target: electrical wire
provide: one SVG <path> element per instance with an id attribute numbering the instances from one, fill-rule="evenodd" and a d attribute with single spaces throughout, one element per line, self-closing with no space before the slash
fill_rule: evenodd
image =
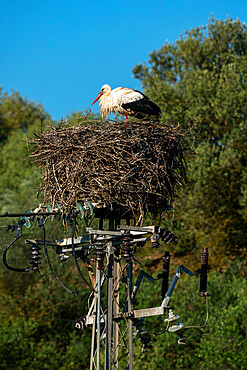
<path id="1" fill-rule="evenodd" d="M 18 240 L 23 236 L 22 231 L 22 227 L 23 221 L 19 221 L 17 231 L 18 234 L 17 235 L 5 248 L 3 252 L 3 262 L 7 269 L 17 272 L 27 272 L 31 270 L 32 269 L 31 267 L 23 268 L 17 268 L 10 266 L 7 262 L 7 253 L 10 247 Z"/>
<path id="2" fill-rule="evenodd" d="M 75 320 L 60 318 L 56 318 L 41 316 L 32 315 L 18 314 L 12 313 L 0 312 L 0 315 L 6 316 L 10 316 L 34 318 L 50 321 L 60 321 L 75 322 L 78 320 L 74 319 Z M 215 338 L 219 338 L 229 340 L 233 340 L 242 341 L 246 342 L 246 339 L 243 339 L 235 337 L 230 337 L 220 336 L 209 333 L 186 333 L 186 335 L 190 335 L 205 336 L 209 336 Z M 161 331 L 161 333 L 154 335 L 152 335 L 153 337 L 162 333 Z M 162 331 L 165 332 L 166 330 Z"/>
<path id="3" fill-rule="evenodd" d="M 209 305 L 208 298 L 209 297 L 205 296 L 206 300 L 206 319 L 203 325 L 193 326 L 189 326 L 182 328 L 182 330 L 186 330 L 190 328 L 204 328 L 206 325 L 208 321 L 209 315 Z M 164 333 L 167 331 L 168 331 L 169 323 L 168 321 L 167 328 L 162 331 L 156 334 L 151 334 L 152 337 L 155 337 Z"/>
<path id="4" fill-rule="evenodd" d="M 169 323 L 169 321 L 166 328 L 167 329 L 165 329 L 162 331 L 156 334 L 151 334 L 152 337 L 155 337 L 160 335 L 167 331 L 168 331 Z"/>
<path id="5" fill-rule="evenodd" d="M 217 318 L 219 319 L 222 317 L 219 315 L 215 314 L 215 313 L 209 305 L 209 310 L 211 313 L 212 314 Z"/>
<path id="6" fill-rule="evenodd" d="M 61 318 L 54 318 L 42 316 L 31 315 L 19 314 L 12 313 L 0 312 L 0 315 L 7 316 L 14 316 L 21 317 L 36 318 L 50 321 L 63 321 L 72 322 L 76 322 L 76 320 L 65 319 Z"/>
<path id="7" fill-rule="evenodd" d="M 42 228 L 43 232 L 43 241 L 44 249 L 47 261 L 49 265 L 50 269 L 52 273 L 55 278 L 64 289 L 73 295 L 75 296 L 79 295 L 75 292 L 74 292 L 64 285 L 60 280 L 53 269 L 51 264 L 47 248 L 46 241 L 46 237 L 44 223 L 40 222 L 42 223 L 39 223 L 39 227 Z"/>
<path id="8" fill-rule="evenodd" d="M 188 326 L 182 329 L 185 330 L 186 328 L 186 330 L 190 328 L 205 328 L 207 324 L 209 316 L 209 306 L 208 297 L 209 296 L 205 295 L 206 301 L 206 319 L 203 325 Z"/>
<path id="9" fill-rule="evenodd" d="M 220 336 L 209 333 L 186 333 L 186 335 L 190 335 L 203 336 L 209 336 L 215 338 L 219 338 L 229 340 L 235 340 L 242 341 L 246 342 L 246 339 L 236 338 L 238 337 L 232 337 Z"/>
<path id="10" fill-rule="evenodd" d="M 75 226 L 75 222 L 73 219 L 72 230 L 71 236 L 72 244 L 72 251 L 75 263 L 78 271 L 82 279 L 85 283 L 93 292 L 95 291 L 94 289 L 88 282 L 85 278 L 80 269 L 77 259 L 75 250 L 74 241 L 74 232 Z"/>

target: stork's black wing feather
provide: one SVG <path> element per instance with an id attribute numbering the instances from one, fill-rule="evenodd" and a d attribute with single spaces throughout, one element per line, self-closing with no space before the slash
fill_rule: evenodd
<path id="1" fill-rule="evenodd" d="M 146 115 L 149 116 L 153 116 L 160 117 L 161 115 L 161 110 L 159 106 L 154 103 L 147 97 L 143 94 L 141 93 L 143 96 L 143 98 L 135 101 L 123 104 L 122 105 L 123 108 L 127 110 L 132 110 L 130 111 L 136 112 L 135 117 L 140 118 L 144 118 L 142 117 Z"/>

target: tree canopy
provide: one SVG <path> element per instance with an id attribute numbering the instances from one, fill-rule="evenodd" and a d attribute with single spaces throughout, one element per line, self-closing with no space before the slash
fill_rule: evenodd
<path id="1" fill-rule="evenodd" d="M 247 157 L 247 69 L 247 26 L 239 20 L 234 21 L 228 17 L 225 21 L 215 20 L 212 16 L 207 27 L 201 26 L 186 32 L 173 44 L 166 43 L 160 49 L 151 53 L 148 64 L 143 63 L 134 67 L 133 71 L 135 77 L 141 80 L 145 92 L 162 107 L 164 124 L 179 124 L 185 128 L 193 127 L 195 157 L 189 160 L 188 183 L 180 192 L 180 198 L 177 202 L 173 224 L 180 238 L 181 243 L 179 248 L 181 252 L 197 250 L 202 246 L 210 247 L 215 259 L 215 265 L 227 254 L 245 250 L 246 246 L 245 231 L 247 227 L 246 221 L 247 175 L 246 169 Z"/>
<path id="2" fill-rule="evenodd" d="M 179 122 L 185 126 L 190 125 L 196 125 L 196 141 L 209 140 L 213 138 L 221 139 L 223 135 L 234 127 L 237 127 L 246 120 L 247 108 L 247 29 L 246 25 L 239 20 L 234 21 L 229 18 L 224 21 L 211 18 L 207 27 L 201 26 L 186 32 L 174 44 L 166 43 L 158 50 L 151 52 L 148 64 L 144 63 L 135 66 L 133 70 L 134 76 L 140 80 L 146 93 L 162 108 L 164 121 L 174 123 Z"/>
<path id="3" fill-rule="evenodd" d="M 27 130 L 28 125 L 33 125 L 36 119 L 40 117 L 44 113 L 44 109 L 42 105 L 36 104 L 32 101 L 28 101 L 26 97 L 22 98 L 18 92 L 14 91 L 9 95 L 7 92 L 3 93 L 3 90 L 0 86 L 0 143 L 6 139 L 10 133 L 18 129 Z M 50 116 L 46 112 L 46 117 Z"/>
<path id="4" fill-rule="evenodd" d="M 177 246 L 167 245 L 151 253 L 148 245 L 135 251 L 143 266 L 136 265 L 133 278 L 136 278 L 138 269 L 144 268 L 147 272 L 156 276 L 162 269 L 162 255 L 164 247 L 172 252 L 171 271 L 182 263 L 194 272 L 200 265 L 200 252 L 203 247 L 209 247 L 209 262 L 214 271 L 210 271 L 208 282 L 210 313 L 208 325 L 204 331 L 189 331 L 186 346 L 177 347 L 177 335 L 164 331 L 160 336 L 161 326 L 160 318 L 152 318 L 148 323 L 147 328 L 154 338 L 151 350 L 142 354 L 140 341 L 134 341 L 134 369 L 153 368 L 220 368 L 235 369 L 247 367 L 245 310 L 247 301 L 246 271 L 247 187 L 247 125 L 246 121 L 247 73 L 247 27 L 242 21 L 228 18 L 224 21 L 211 18 L 208 25 L 189 30 L 173 44 L 166 43 L 158 50 L 151 52 L 148 64 L 143 63 L 134 67 L 134 76 L 140 80 L 147 95 L 162 107 L 163 123 L 177 125 L 178 121 L 183 129 L 192 128 L 192 140 L 195 156 L 188 158 L 188 183 L 180 190 L 172 218 L 163 220 L 164 226 L 169 228 L 178 238 Z M 73 259 L 60 263 L 54 250 L 50 252 L 57 274 L 74 289 L 80 293 L 77 298 L 70 296 L 58 286 L 45 261 L 41 264 L 42 275 L 34 272 L 19 275 L 6 269 L 0 264 L 1 319 L 0 340 L 1 349 L 0 367 L 12 368 L 83 369 L 88 367 L 90 352 L 90 330 L 74 332 L 74 320 L 87 311 L 88 292 L 75 271 Z M 36 205 L 35 194 L 39 184 L 40 171 L 28 160 L 27 138 L 40 129 L 40 114 L 44 115 L 43 129 L 51 125 L 51 119 L 41 106 L 22 98 L 18 92 L 3 93 L 1 88 L 0 93 L 0 213 L 26 211 Z M 172 304 L 186 325 L 202 324 L 205 316 L 205 309 L 198 291 L 199 279 L 183 277 L 174 291 Z M 160 305 L 161 280 L 155 279 L 155 285 L 146 280 L 139 291 L 137 305 L 143 307 Z M 8 257 L 13 265 L 25 267 L 28 259 L 28 248 L 21 239 L 10 252 Z M 65 231 L 56 217 L 54 223 L 47 223 L 47 240 L 60 239 Z M 17 223 L 12 220 L 0 219 L 2 249 L 9 243 L 14 233 L 6 233 L 6 223 Z M 39 227 L 24 230 L 24 238 L 39 238 Z M 80 123 L 82 112 L 76 112 L 67 117 L 68 124 Z M 154 266 L 155 259 L 161 262 L 158 266 Z M 98 116 L 90 115 L 94 119 Z"/>

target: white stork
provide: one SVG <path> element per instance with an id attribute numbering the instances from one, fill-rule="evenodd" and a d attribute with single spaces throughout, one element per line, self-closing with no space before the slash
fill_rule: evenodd
<path id="1" fill-rule="evenodd" d="M 99 105 L 102 118 L 104 118 L 109 114 L 118 112 L 126 117 L 126 122 L 128 122 L 128 115 L 141 119 L 149 117 L 160 117 L 161 113 L 161 109 L 146 96 L 142 93 L 136 90 L 130 89 L 132 88 L 119 87 L 112 90 L 108 84 L 104 84 L 101 88 L 100 92 L 96 98 L 93 102 L 92 105 L 99 99 Z"/>

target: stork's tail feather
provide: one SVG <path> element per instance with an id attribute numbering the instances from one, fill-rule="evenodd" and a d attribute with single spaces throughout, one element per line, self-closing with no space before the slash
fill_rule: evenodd
<path id="1" fill-rule="evenodd" d="M 143 118 L 143 116 L 149 116 L 160 117 L 161 115 L 161 110 L 159 106 L 154 103 L 146 97 L 143 97 L 145 98 L 139 100 L 123 104 L 122 106 L 125 110 L 129 111 L 136 112 L 136 113 L 130 115 L 134 115 L 137 118 Z"/>

